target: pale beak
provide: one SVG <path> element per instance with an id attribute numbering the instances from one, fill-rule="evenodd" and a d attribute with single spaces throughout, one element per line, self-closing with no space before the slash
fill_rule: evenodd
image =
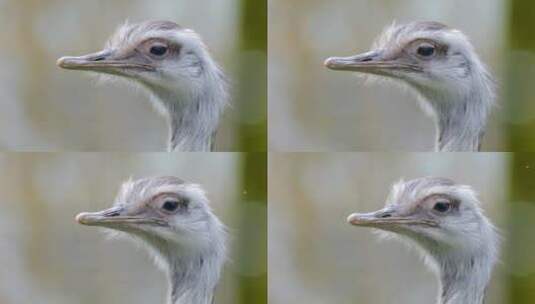
<path id="1" fill-rule="evenodd" d="M 350 71 L 382 75 L 387 74 L 389 70 L 422 71 L 419 66 L 412 64 L 398 62 L 395 60 L 384 58 L 382 51 L 371 51 L 369 52 L 347 57 L 331 57 L 326 60 L 324 65 L 331 70 Z"/>
<path id="2" fill-rule="evenodd" d="M 133 216 L 128 215 L 124 207 L 114 207 L 100 211 L 96 212 L 85 212 L 81 213 L 76 216 L 76 221 L 81 224 L 91 226 L 101 226 L 113 228 L 115 226 L 127 224 L 150 224 L 160 226 L 168 226 L 167 222 L 161 219 L 157 218 L 146 218 L 141 215 Z"/>
<path id="3" fill-rule="evenodd" d="M 347 219 L 348 223 L 355 226 L 370 227 L 382 229 L 387 230 L 405 225 L 422 225 L 430 227 L 438 227 L 438 223 L 434 221 L 425 219 L 417 219 L 406 217 L 396 215 L 395 211 L 389 208 L 385 208 L 375 212 L 367 213 L 354 213 L 350 215 Z"/>
<path id="4" fill-rule="evenodd" d="M 57 64 L 60 68 L 75 70 L 83 70 L 106 73 L 115 74 L 121 69 L 139 69 L 149 71 L 155 70 L 153 66 L 144 62 L 137 62 L 132 58 L 115 58 L 113 50 L 104 50 L 99 52 L 89 54 L 81 56 L 66 56 L 58 59 Z"/>

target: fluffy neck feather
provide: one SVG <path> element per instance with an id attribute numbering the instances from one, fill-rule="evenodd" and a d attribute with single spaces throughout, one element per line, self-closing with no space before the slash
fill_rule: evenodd
<path id="1" fill-rule="evenodd" d="M 423 257 L 427 266 L 436 274 L 439 280 L 439 290 L 437 304 L 483 304 L 485 296 L 486 288 L 490 281 L 493 268 L 498 258 L 497 235 L 489 222 L 482 229 L 478 236 L 470 240 L 465 240 L 467 246 L 463 248 L 458 244 L 451 247 L 442 244 L 434 240 L 408 230 L 403 232 L 409 239 L 403 237 L 399 240 L 409 241 L 407 244 L 417 250 Z M 384 236 L 398 238 L 399 236 L 388 233 Z"/>
<path id="2" fill-rule="evenodd" d="M 439 279 L 439 291 L 437 304 L 483 304 L 485 296 L 486 288 L 490 281 L 493 268 L 497 260 L 498 252 L 496 245 L 496 234 L 489 225 L 478 238 L 470 241 L 465 248 L 451 247 L 442 246 L 438 243 L 424 238 L 417 241 L 428 266 L 436 273 Z"/>
<path id="3" fill-rule="evenodd" d="M 213 142 L 219 123 L 220 118 L 227 101 L 227 95 L 225 81 L 222 75 L 219 72 L 214 75 L 206 78 L 200 89 L 185 93 L 181 92 L 165 93 L 156 93 L 152 96 L 152 100 L 161 114 L 167 119 L 169 130 L 168 151 L 183 151 L 187 152 L 202 151 L 211 151 L 213 147 Z"/>
<path id="4" fill-rule="evenodd" d="M 214 293 L 219 276 L 219 270 L 216 275 L 211 272 L 218 267 L 217 262 L 215 257 L 207 255 L 188 257 L 173 257 L 170 261 L 168 275 L 169 282 L 168 301 L 169 304 L 190 304 L 194 303 L 203 304 L 210 304 L 214 303 Z"/>
<path id="5" fill-rule="evenodd" d="M 225 260 L 223 244 L 214 243 L 214 246 L 221 246 L 219 250 L 215 248 L 192 251 L 177 245 L 157 239 L 151 238 L 144 236 L 140 236 L 143 240 L 151 245 L 150 248 L 156 264 L 166 273 L 169 285 L 168 291 L 167 304 L 214 304 L 214 292 L 219 280 L 221 269 Z"/>
<path id="6" fill-rule="evenodd" d="M 451 91 L 444 93 L 439 93 L 427 92 L 422 89 L 419 90 L 423 100 L 424 105 L 435 121 L 437 131 L 435 147 L 435 151 L 448 152 L 479 151 L 482 138 L 485 132 L 487 119 L 494 100 L 494 95 L 491 81 L 485 75 L 483 79 L 472 79 L 472 85 L 466 91 L 460 90 L 457 92 Z"/>
<path id="7" fill-rule="evenodd" d="M 484 302 L 486 288 L 490 280 L 494 259 L 489 253 L 482 253 L 475 255 L 449 256 L 443 257 L 439 260 L 436 260 L 440 282 L 440 290 L 438 300 L 438 304 L 483 304 Z"/>
<path id="8" fill-rule="evenodd" d="M 148 249 L 156 264 L 167 276 L 169 285 L 168 289 L 167 304 L 215 304 L 214 293 L 219 280 L 222 268 L 226 258 L 225 247 L 225 240 L 219 236 L 215 236 L 211 237 L 211 245 L 202 249 L 193 250 L 184 246 L 147 235 L 147 234 L 136 231 L 128 231 L 134 237 L 133 239 L 149 245 Z"/>

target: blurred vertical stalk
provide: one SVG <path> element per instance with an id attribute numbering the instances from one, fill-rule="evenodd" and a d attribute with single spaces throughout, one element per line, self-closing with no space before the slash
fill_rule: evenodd
<path id="1" fill-rule="evenodd" d="M 237 101 L 240 118 L 239 132 L 240 138 L 239 146 L 241 151 L 256 151 L 262 153 L 243 153 L 242 179 L 243 191 L 241 203 L 243 207 L 240 217 L 239 232 L 241 236 L 235 261 L 239 264 L 240 278 L 238 303 L 248 304 L 252 303 L 259 304 L 267 303 L 267 152 L 267 81 L 267 0 L 242 0 L 240 4 L 241 24 L 241 51 L 238 60 L 240 64 Z"/>
<path id="2" fill-rule="evenodd" d="M 535 86 L 533 86 L 535 59 L 535 1 L 527 0 L 510 0 L 509 31 L 509 44 L 510 50 L 507 63 L 507 77 L 505 81 L 505 105 L 508 116 L 509 151 L 535 151 L 535 119 L 525 115 L 531 113 L 535 103 Z M 533 208 L 535 199 L 535 154 L 531 153 L 513 153 L 511 181 L 511 207 L 510 228 L 504 248 L 511 268 L 510 274 L 511 294 L 510 303 L 532 303 L 535 298 L 535 273 L 529 273 L 535 260 L 528 251 L 526 245 L 534 241 L 533 233 L 534 223 L 529 211 Z"/>
<path id="3" fill-rule="evenodd" d="M 240 237 L 238 238 L 241 242 L 237 245 L 237 254 L 233 259 L 238 265 L 240 275 L 239 284 L 239 303 L 248 304 L 252 303 L 259 304 L 267 303 L 267 185 L 267 153 L 243 153 L 243 166 L 242 170 L 243 174 L 243 188 L 240 211 L 239 230 Z"/>
<path id="4" fill-rule="evenodd" d="M 240 120 L 239 131 L 239 151 L 253 151 L 258 152 L 267 151 L 267 35 L 267 4 L 266 0 L 241 0 L 241 45 L 238 59 L 239 65 L 239 87 L 237 91 L 236 109 L 239 109 Z"/>
<path id="5" fill-rule="evenodd" d="M 508 58 L 506 67 L 505 94 L 505 102 L 508 118 L 509 151 L 535 151 L 535 118 L 530 116 L 535 103 L 535 86 L 533 86 L 533 80 L 535 76 L 535 33 L 535 2 L 530 0 L 511 0 L 510 4 L 509 47 Z"/>
<path id="6" fill-rule="evenodd" d="M 508 286 L 510 290 L 510 303 L 520 304 L 525 303 L 534 303 L 535 295 L 535 257 L 533 254 L 533 250 L 535 242 L 535 236 L 533 232 L 535 229 L 535 222 L 533 217 L 535 213 L 535 153 L 513 153 L 510 200 L 508 220 L 508 230 L 502 247 L 504 252 L 503 255 L 507 262 L 508 271 L 510 286 Z"/>

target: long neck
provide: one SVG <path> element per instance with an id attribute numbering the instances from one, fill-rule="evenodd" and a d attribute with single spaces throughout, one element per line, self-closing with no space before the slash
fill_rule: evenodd
<path id="1" fill-rule="evenodd" d="M 488 267 L 489 262 L 484 259 L 472 257 L 463 260 L 460 264 L 458 260 L 450 260 L 442 263 L 440 273 L 440 281 L 439 304 L 483 304 L 484 302 L 486 288 L 490 279 L 491 271 L 492 267 Z"/>
<path id="2" fill-rule="evenodd" d="M 174 257 L 170 259 L 168 267 L 168 278 L 169 282 L 168 299 L 167 304 L 211 304 L 215 303 L 214 298 L 214 292 L 219 279 L 221 267 L 221 258 L 212 254 L 207 253 L 203 255 Z"/>
<path id="3" fill-rule="evenodd" d="M 429 107 L 431 114 L 435 120 L 437 132 L 436 136 L 435 147 L 435 151 L 448 152 L 480 151 L 481 141 L 485 132 L 487 119 L 494 100 L 491 81 L 488 79 L 479 79 L 472 81 L 476 84 L 466 91 L 443 93 L 445 94 L 422 94 L 424 101 Z"/>
<path id="4" fill-rule="evenodd" d="M 180 262 L 171 266 L 170 272 L 168 275 L 169 282 L 168 299 L 168 304 L 189 304 L 193 303 L 204 304 L 212 304 L 214 299 L 213 300 L 214 287 L 211 283 L 207 281 L 207 276 L 205 266 L 202 265 L 206 262 L 200 259 L 194 262 L 184 263 Z"/>
<path id="5" fill-rule="evenodd" d="M 219 123 L 220 117 L 226 104 L 226 95 L 224 84 L 220 83 L 222 79 L 214 79 L 209 83 L 205 83 L 200 90 L 186 94 L 158 94 L 153 96 L 154 102 L 166 118 L 168 123 L 169 130 L 168 151 L 183 151 L 187 152 L 202 151 L 211 151 L 213 147 L 213 142 Z"/>
<path id="6" fill-rule="evenodd" d="M 432 100 L 428 100 L 432 108 L 432 115 L 434 116 L 437 130 L 435 145 L 435 150 L 445 152 L 479 151 L 482 138 L 485 131 L 488 113 L 487 104 L 473 93 L 459 100 L 441 100 L 439 99 L 447 99 L 441 96 Z"/>
<path id="7" fill-rule="evenodd" d="M 439 279 L 439 283 L 438 304 L 484 304 L 485 292 L 491 278 L 492 271 L 497 259 L 497 247 L 489 246 L 483 246 L 473 250 L 456 248 L 440 247 L 435 244 L 427 247 L 426 251 L 427 263 L 437 275 Z M 493 230 L 488 230 L 488 238 L 473 241 L 478 242 L 493 244 L 495 236 Z"/>
<path id="8" fill-rule="evenodd" d="M 480 110 L 481 104 L 478 102 L 464 100 L 461 102 L 450 102 L 451 104 L 440 110 L 440 116 L 438 116 L 436 121 L 437 131 L 435 149 L 437 151 L 449 152 L 470 151 L 480 151 L 481 141 L 485 131 L 485 126 L 487 113 Z"/>
<path id="9" fill-rule="evenodd" d="M 193 251 L 186 246 L 186 247 L 170 243 L 159 238 L 155 238 L 142 233 L 132 232 L 139 238 L 149 244 L 148 248 L 151 253 L 157 266 L 164 271 L 167 276 L 169 286 L 166 304 L 214 304 L 214 293 L 220 277 L 221 272 L 225 259 L 225 252 L 224 241 L 217 238 L 213 238 L 214 246 L 200 250 Z"/>

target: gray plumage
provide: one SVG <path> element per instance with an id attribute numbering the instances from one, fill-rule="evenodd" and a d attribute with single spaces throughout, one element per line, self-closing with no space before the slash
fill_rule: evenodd
<path id="1" fill-rule="evenodd" d="M 136 24 L 124 23 L 108 41 L 102 51 L 78 57 L 63 57 L 58 60 L 58 65 L 64 69 L 87 70 L 132 81 L 149 91 L 152 103 L 168 122 L 169 130 L 168 151 L 210 151 L 213 147 L 213 142 L 219 123 L 220 117 L 227 103 L 228 96 L 226 79 L 222 71 L 213 59 L 199 36 L 193 30 L 184 28 L 170 21 L 148 21 Z"/>
<path id="2" fill-rule="evenodd" d="M 487 118 L 494 103 L 494 81 L 475 51 L 468 38 L 461 32 L 436 22 L 414 22 L 403 25 L 394 24 L 386 29 L 375 42 L 369 52 L 349 57 L 333 57 L 326 60 L 325 65 L 332 70 L 354 71 L 368 75 L 373 78 L 393 80 L 415 90 L 424 109 L 434 119 L 437 131 L 435 151 L 479 151 L 486 126 Z"/>
<path id="3" fill-rule="evenodd" d="M 387 199 L 385 208 L 371 213 L 354 213 L 348 217 L 348 222 L 354 225 L 379 229 L 384 236 L 397 238 L 412 245 L 420 251 L 428 266 L 437 274 L 440 284 L 438 304 L 484 304 L 485 291 L 491 277 L 492 270 L 498 258 L 498 236 L 494 227 L 481 210 L 476 194 L 469 186 L 459 185 L 448 179 L 431 177 L 426 177 L 405 182 L 401 181 L 395 185 Z"/>
<path id="4" fill-rule="evenodd" d="M 127 236 L 148 249 L 159 267 L 166 273 L 169 283 L 167 304 L 214 304 L 214 293 L 226 256 L 226 235 L 224 226 L 211 210 L 205 193 L 199 185 L 186 183 L 175 177 L 158 177 L 127 181 L 123 184 L 115 200 L 113 207 L 99 212 L 81 213 L 76 217 L 78 222 L 85 225 L 105 227 L 111 229 L 119 236 Z"/>

